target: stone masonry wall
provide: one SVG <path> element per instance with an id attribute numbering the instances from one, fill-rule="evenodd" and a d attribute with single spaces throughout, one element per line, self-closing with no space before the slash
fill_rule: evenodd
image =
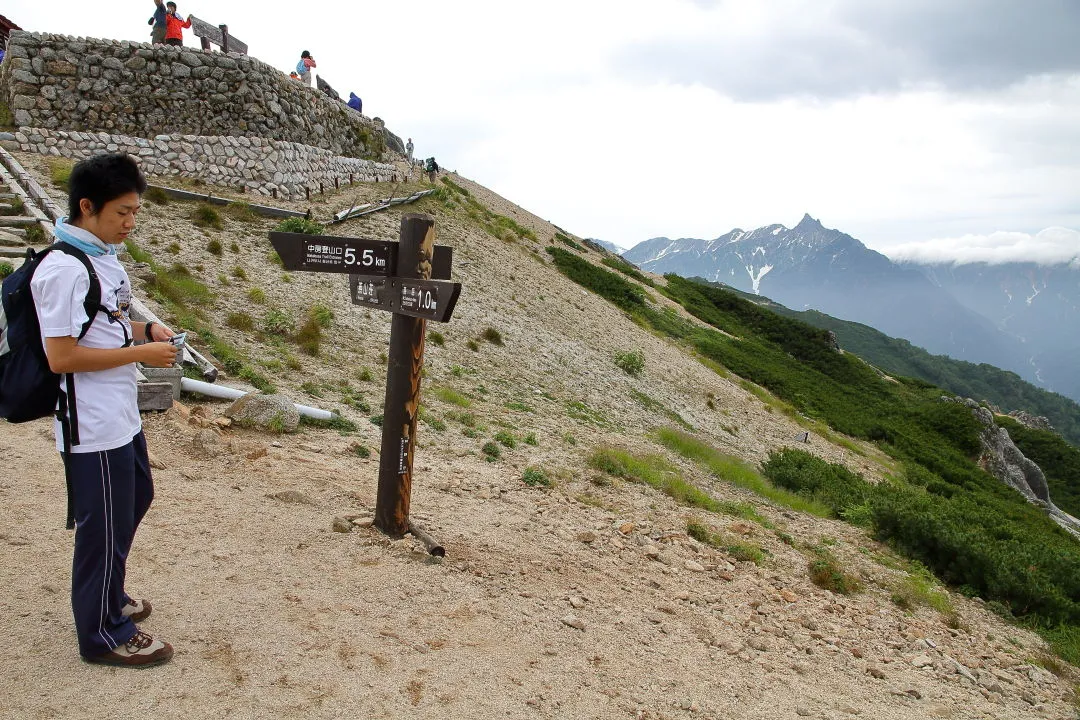
<path id="1" fill-rule="evenodd" d="M 14 135 L 14 143 L 18 150 L 75 159 L 79 159 L 103 152 L 125 152 L 137 158 L 144 172 L 149 176 L 178 176 L 198 179 L 211 184 L 227 186 L 266 196 L 281 196 L 285 198 L 303 198 L 308 190 L 318 192 L 322 182 L 328 188 L 352 182 L 389 182 L 395 179 L 396 166 L 362 159 L 343 157 L 326 150 L 297 143 L 242 136 L 159 135 L 151 139 L 98 132 L 84 132 L 22 127 Z"/>
<path id="2" fill-rule="evenodd" d="M 0 66 L 0 92 L 9 105 L 17 126 L 52 130 L 91 131 L 149 139 L 160 135 L 247 136 L 310 145 L 343 156 L 358 158 L 381 154 L 385 145 L 385 130 L 340 102 L 295 81 L 277 69 L 249 56 L 131 42 L 12 31 L 5 60 Z"/>

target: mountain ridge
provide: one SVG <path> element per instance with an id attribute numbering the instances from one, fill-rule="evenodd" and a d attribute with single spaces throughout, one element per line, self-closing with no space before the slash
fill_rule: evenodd
<path id="1" fill-rule="evenodd" d="M 894 337 L 904 338 L 932 352 L 975 363 L 985 362 L 1016 373 L 1030 382 L 1080 400 L 1080 381 L 1067 365 L 1080 347 L 1063 329 L 1080 323 L 1080 282 L 1080 268 L 1057 266 L 1037 271 L 1014 266 L 931 266 L 894 262 L 846 233 L 826 227 L 807 213 L 793 229 L 775 223 L 749 232 L 737 228 L 713 240 L 653 238 L 630 249 L 622 257 L 648 271 L 701 277 L 751 293 L 765 295 L 795 310 L 817 309 L 832 316 L 866 324 Z M 1027 298 L 1027 303 L 1003 303 L 1002 297 L 1012 299 L 1006 285 L 1023 285 L 1023 277 L 1039 273 L 1054 280 Z M 996 296 L 971 275 L 995 275 Z"/>

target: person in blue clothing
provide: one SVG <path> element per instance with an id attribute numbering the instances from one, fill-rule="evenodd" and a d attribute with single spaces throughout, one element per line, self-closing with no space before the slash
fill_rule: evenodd
<path id="1" fill-rule="evenodd" d="M 350 97 L 347 103 L 349 107 L 357 111 L 362 113 L 362 100 L 354 93 L 350 91 Z"/>
<path id="2" fill-rule="evenodd" d="M 159 45 L 165 44 L 167 26 L 166 15 L 166 8 L 163 0 L 154 0 L 156 7 L 153 16 L 149 19 L 148 24 L 153 26 L 151 34 L 152 44 Z"/>
<path id="3" fill-rule="evenodd" d="M 101 287 L 101 303 L 85 336 L 77 338 L 88 317 L 83 301 L 93 279 L 79 260 L 63 252 L 50 253 L 37 268 L 30 283 L 50 370 L 61 375 L 62 402 L 54 426 L 69 485 L 75 528 L 71 600 L 80 655 L 87 663 L 134 667 L 162 664 L 172 658 L 173 646 L 140 630 L 136 624 L 151 615 L 150 602 L 131 598 L 125 590 L 126 564 L 136 531 L 155 495 L 137 400 L 136 361 L 155 367 L 170 367 L 178 350 L 170 341 L 174 331 L 157 322 L 130 321 L 131 283 L 115 252 L 131 232 L 147 185 L 134 159 L 123 153 L 95 155 L 76 164 L 69 177 L 69 216 L 55 222 L 56 239 L 81 249 L 89 258 Z"/>

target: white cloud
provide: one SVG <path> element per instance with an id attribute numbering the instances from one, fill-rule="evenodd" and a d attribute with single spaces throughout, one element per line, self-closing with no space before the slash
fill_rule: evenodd
<path id="1" fill-rule="evenodd" d="M 1019 262 L 1030 262 L 1045 265 L 1069 263 L 1080 268 L 1080 231 L 1052 226 L 1033 235 L 1015 232 L 997 232 L 986 235 L 966 235 L 961 237 L 906 243 L 889 248 L 887 254 L 892 260 L 931 263 L 967 264 L 981 262 L 996 264 Z"/>

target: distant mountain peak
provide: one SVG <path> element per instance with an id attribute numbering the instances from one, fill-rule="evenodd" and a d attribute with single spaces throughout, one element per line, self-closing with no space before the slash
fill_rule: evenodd
<path id="1" fill-rule="evenodd" d="M 813 218 L 807 212 L 793 230 L 807 232 L 805 231 L 823 230 L 824 228 L 820 221 Z"/>

